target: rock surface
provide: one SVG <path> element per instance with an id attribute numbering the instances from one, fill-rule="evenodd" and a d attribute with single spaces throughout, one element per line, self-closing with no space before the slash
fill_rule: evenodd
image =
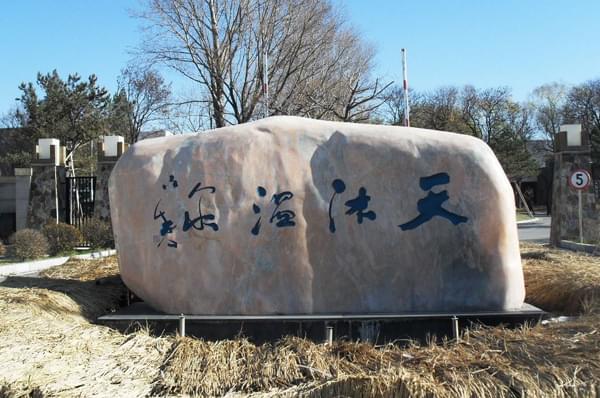
<path id="1" fill-rule="evenodd" d="M 170 313 L 203 314 L 272 314 L 373 313 L 512 309 L 521 307 L 525 296 L 512 189 L 494 153 L 480 140 L 465 135 L 411 128 L 327 122 L 293 117 L 275 117 L 198 134 L 151 139 L 138 142 L 121 157 L 110 178 L 111 211 L 122 277 L 131 290 L 157 309 Z"/>

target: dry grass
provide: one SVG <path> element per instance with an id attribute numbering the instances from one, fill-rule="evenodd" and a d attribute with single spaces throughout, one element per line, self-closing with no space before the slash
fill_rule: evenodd
<path id="1" fill-rule="evenodd" d="M 41 272 L 40 275 L 45 278 L 56 279 L 71 279 L 83 281 L 88 281 L 117 276 L 119 275 L 119 270 L 116 256 L 111 256 L 96 260 L 71 260 L 63 265 L 51 268 Z"/>
<path id="2" fill-rule="evenodd" d="M 341 342 L 330 346 L 319 345 L 299 338 L 287 338 L 275 344 L 256 346 L 245 340 L 225 341 L 212 343 L 188 338 L 177 339 L 154 385 L 153 393 L 159 395 L 187 394 L 201 396 L 222 396 L 229 392 L 252 393 L 260 392 L 281 395 L 318 397 L 335 396 L 444 397 L 505 397 L 590 396 L 600 394 L 600 334 L 598 328 L 598 318 L 587 318 L 571 323 L 512 330 L 497 328 L 471 331 L 459 345 L 447 342 L 423 346 L 413 345 L 403 348 L 392 345 L 376 348 L 367 344 Z"/>
<path id="3" fill-rule="evenodd" d="M 116 306 L 123 295 L 123 284 L 114 280 L 115 262 L 113 258 L 100 265 L 100 270 L 95 270 L 91 262 L 70 262 L 45 274 L 59 276 L 65 279 L 55 279 L 11 277 L 0 285 L 0 356 L 2 363 L 0 370 L 0 396 L 37 396 L 48 395 L 71 396 L 143 396 L 147 393 L 166 352 L 172 344 L 172 339 L 153 337 L 143 333 L 124 335 L 111 329 L 89 323 L 98 315 Z M 99 280 L 93 280 L 94 275 L 101 276 Z"/>
<path id="4" fill-rule="evenodd" d="M 547 311 L 570 315 L 581 314 L 600 314 L 600 257 L 562 250 L 551 249 L 541 245 L 527 244 L 521 246 L 527 295 L 526 301 Z"/>
<path id="5" fill-rule="evenodd" d="M 26 383 L 12 383 L 8 384 L 0 385 L 0 398 L 43 398 L 44 394 L 39 387 L 30 385 Z"/>
<path id="6" fill-rule="evenodd" d="M 514 330 L 494 328 L 471 331 L 461 344 L 441 343 L 422 347 L 415 344 L 404 348 L 392 345 L 376 348 L 366 344 L 338 343 L 328 347 L 297 338 L 287 338 L 277 343 L 258 346 L 242 339 L 212 343 L 186 338 L 177 340 L 166 359 L 152 389 L 155 394 L 188 394 L 202 396 L 218 396 L 233 392 L 248 394 L 269 392 L 273 395 L 318 397 L 337 396 L 453 397 L 457 396 L 488 397 L 528 396 L 533 397 L 562 396 L 600 396 L 600 320 L 598 306 L 600 287 L 600 258 L 551 249 L 538 245 L 523 245 L 523 253 L 528 301 L 545 309 L 572 314 L 589 314 L 575 321 L 545 326 L 525 327 Z"/>
<path id="7" fill-rule="evenodd" d="M 415 343 L 405 347 L 390 345 L 376 347 L 366 344 L 340 342 L 327 346 L 296 338 L 287 338 L 272 344 L 256 345 L 244 339 L 209 342 L 189 338 L 153 337 L 142 331 L 127 335 L 89 322 L 96 316 L 117 306 L 124 293 L 115 258 L 98 261 L 74 261 L 47 271 L 42 279 L 12 277 L 0 285 L 0 397 L 45 396 L 93 396 L 193 395 L 198 396 L 244 395 L 321 397 L 340 396 L 369 397 L 373 396 L 406 397 L 548 397 L 600 396 L 600 313 L 594 310 L 594 299 L 600 285 L 598 259 L 529 245 L 523 248 L 528 300 L 542 308 L 578 313 L 587 311 L 588 315 L 569 322 L 516 329 L 493 328 L 468 331 L 460 344 L 441 342 L 420 346 Z"/>
<path id="8" fill-rule="evenodd" d="M 0 301 L 7 304 L 22 304 L 21 310 L 26 306 L 27 313 L 32 315 L 49 314 L 58 317 L 65 316 L 78 317 L 82 316 L 93 321 L 100 315 L 118 308 L 126 293 L 126 289 L 118 275 L 118 265 L 114 256 L 100 261 L 82 261 L 72 260 L 63 265 L 51 268 L 41 273 L 42 278 L 30 277 L 8 277 L 0 289 Z"/>

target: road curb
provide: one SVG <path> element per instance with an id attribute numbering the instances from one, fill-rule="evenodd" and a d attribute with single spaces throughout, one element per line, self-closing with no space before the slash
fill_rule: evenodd
<path id="1" fill-rule="evenodd" d="M 540 221 L 539 218 L 532 218 L 534 219 L 519 221 L 517 221 L 517 225 L 528 224 L 538 222 Z"/>
<path id="2" fill-rule="evenodd" d="M 565 240 L 561 240 L 559 245 L 561 248 L 570 250 L 578 252 L 583 252 L 594 255 L 600 256 L 600 247 L 595 245 L 589 244 L 579 243 L 571 241 Z"/>
<path id="3" fill-rule="evenodd" d="M 114 255 L 116 254 L 116 250 L 114 249 L 110 249 L 108 250 L 101 250 L 97 252 L 83 254 L 71 256 L 72 259 L 85 260 L 93 260 L 102 258 Z"/>
<path id="4" fill-rule="evenodd" d="M 116 254 L 116 250 L 112 249 L 108 250 L 103 250 L 96 252 L 70 256 L 60 257 L 16 263 L 11 263 L 4 265 L 0 265 L 0 277 L 4 276 L 26 274 L 41 271 L 55 266 L 62 265 L 71 259 L 84 260 L 96 260 Z"/>
<path id="5" fill-rule="evenodd" d="M 5 276 L 19 274 L 25 274 L 39 271 L 66 263 L 70 259 L 67 255 L 66 257 L 61 257 L 39 260 L 15 263 L 11 263 L 4 265 L 0 265 L 0 276 Z"/>

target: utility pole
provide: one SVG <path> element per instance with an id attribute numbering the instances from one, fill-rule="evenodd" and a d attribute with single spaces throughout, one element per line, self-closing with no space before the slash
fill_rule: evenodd
<path id="1" fill-rule="evenodd" d="M 404 126 L 409 127 L 410 125 L 410 120 L 409 115 L 410 111 L 409 102 L 408 87 L 407 70 L 406 53 L 406 49 L 402 47 L 401 51 L 402 55 L 403 81 L 404 101 L 405 108 L 404 111 Z"/>

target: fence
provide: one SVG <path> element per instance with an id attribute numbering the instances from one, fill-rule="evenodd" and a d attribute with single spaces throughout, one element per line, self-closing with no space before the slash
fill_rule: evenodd
<path id="1" fill-rule="evenodd" d="M 96 180 L 96 176 L 84 176 L 82 177 L 66 177 L 66 190 L 65 199 L 66 197 L 65 209 L 66 213 L 65 218 L 66 222 L 80 228 L 89 220 L 94 216 L 94 203 Z"/>

